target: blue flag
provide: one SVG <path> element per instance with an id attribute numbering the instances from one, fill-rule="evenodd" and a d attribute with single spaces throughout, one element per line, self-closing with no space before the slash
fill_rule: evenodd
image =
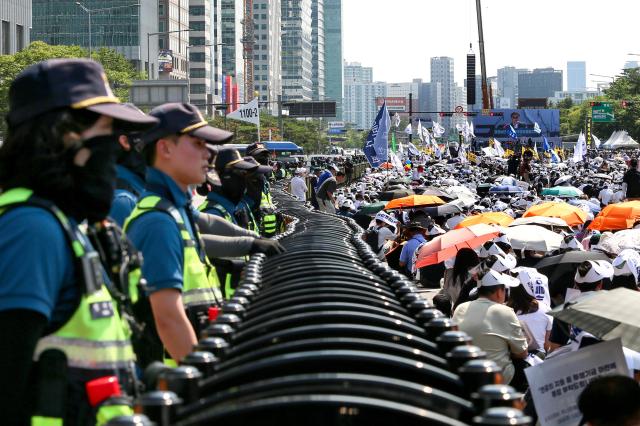
<path id="1" fill-rule="evenodd" d="M 372 127 L 368 135 L 363 148 L 363 151 L 369 163 L 373 167 L 378 167 L 384 162 L 388 160 L 388 135 L 390 124 L 390 118 L 385 102 L 379 111 L 375 119 Z"/>
<path id="2" fill-rule="evenodd" d="M 507 129 L 506 130 L 508 136 L 513 139 L 516 140 L 518 139 L 517 133 L 516 132 L 512 125 L 509 125 Z"/>
<path id="3" fill-rule="evenodd" d="M 547 152 L 551 150 L 547 139 L 546 136 L 543 136 L 543 151 Z"/>

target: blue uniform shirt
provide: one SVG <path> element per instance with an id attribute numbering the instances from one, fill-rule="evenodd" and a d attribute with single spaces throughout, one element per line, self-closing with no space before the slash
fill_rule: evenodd
<path id="1" fill-rule="evenodd" d="M 209 203 L 207 209 L 203 210 L 203 212 L 217 216 L 226 219 L 225 214 L 218 209 L 214 207 L 215 203 L 221 205 L 232 218 L 232 223 L 237 224 L 236 219 L 234 215 L 237 209 L 238 209 L 238 205 L 234 205 L 232 202 L 222 195 L 216 192 L 210 191 L 207 196 L 207 200 Z"/>
<path id="2" fill-rule="evenodd" d="M 138 195 L 126 189 L 116 189 L 109 216 L 121 227 L 123 226 L 125 220 L 132 212 L 138 200 Z M 117 174 L 117 178 L 126 182 L 139 194 L 143 194 L 145 182 L 142 178 L 125 167 L 120 165 L 116 165 Z"/>
<path id="3" fill-rule="evenodd" d="M 37 207 L 25 206 L 12 209 L 0 216 L 0 254 L 0 274 L 1 278 L 0 293 L 0 311 L 23 309 L 37 312 L 45 316 L 49 321 L 51 326 L 60 326 L 69 319 L 79 302 L 80 290 L 75 281 L 73 256 L 71 247 L 59 222 L 49 211 Z M 70 220 L 73 228 L 77 226 Z"/>
<path id="4" fill-rule="evenodd" d="M 402 249 L 400 256 L 399 261 L 405 263 L 405 269 L 409 272 L 411 272 L 411 264 L 413 255 L 415 251 L 422 243 L 426 242 L 425 237 L 421 234 L 416 234 L 410 239 L 406 242 Z"/>
<path id="5" fill-rule="evenodd" d="M 159 211 L 151 211 L 134 220 L 128 227 L 127 234 L 134 245 L 143 255 L 144 260 L 141 272 L 147 281 L 147 285 L 150 293 L 168 288 L 182 289 L 183 281 L 184 253 L 184 246 L 177 223 L 170 215 Z M 198 213 L 191 205 L 191 194 L 183 192 L 173 179 L 156 168 L 148 167 L 146 175 L 147 184 L 141 198 L 151 195 L 159 196 L 171 202 L 178 211 L 182 217 L 188 232 L 194 238 L 193 228 L 187 216 L 187 208 L 191 211 L 195 221 Z M 203 256 L 202 249 L 198 246 L 201 256 Z"/>

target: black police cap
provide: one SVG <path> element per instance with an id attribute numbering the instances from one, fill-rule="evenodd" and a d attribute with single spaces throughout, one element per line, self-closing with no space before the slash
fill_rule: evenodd
<path id="1" fill-rule="evenodd" d="M 210 144 L 217 145 L 226 143 L 233 137 L 233 133 L 210 126 L 199 111 L 197 107 L 187 103 L 167 103 L 153 109 L 149 115 L 158 119 L 159 123 L 153 128 L 146 133 L 142 137 L 144 144 L 152 143 L 163 137 L 176 134 L 188 134 L 203 139 Z"/>
<path id="2" fill-rule="evenodd" d="M 21 72 L 12 83 L 9 90 L 9 112 L 7 116 L 7 121 L 12 127 L 50 111 L 66 107 L 74 109 L 85 109 L 114 118 L 132 129 L 145 129 L 157 123 L 156 119 L 133 111 L 120 103 L 119 99 L 113 94 L 102 66 L 97 62 L 86 59 L 52 59 L 32 65 Z"/>

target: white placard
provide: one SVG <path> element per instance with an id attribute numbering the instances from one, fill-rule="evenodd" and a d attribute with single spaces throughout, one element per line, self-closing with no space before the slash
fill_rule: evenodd
<path id="1" fill-rule="evenodd" d="M 617 339 L 590 346 L 571 353 L 550 359 L 539 365 L 525 369 L 525 373 L 529 384 L 541 426 L 578 426 L 582 416 L 577 406 L 577 399 L 582 391 L 590 381 L 599 376 L 615 374 L 628 375 L 628 370 L 622 348 L 621 339 Z"/>

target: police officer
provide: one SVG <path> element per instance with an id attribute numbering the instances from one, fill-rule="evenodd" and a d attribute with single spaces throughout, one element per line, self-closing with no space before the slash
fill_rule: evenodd
<path id="1" fill-rule="evenodd" d="M 143 157 L 136 147 L 139 143 L 140 133 L 135 132 L 117 136 L 120 147 L 118 154 L 116 169 L 117 175 L 116 184 L 116 188 L 109 216 L 114 221 L 121 227 L 122 227 L 126 218 L 130 215 L 134 208 L 140 195 L 144 189 L 145 181 L 146 165 Z M 132 104 L 123 104 L 127 107 L 130 108 L 133 112 L 144 115 L 143 112 Z"/>
<path id="2" fill-rule="evenodd" d="M 209 309 L 221 301 L 219 280 L 207 257 L 230 256 L 239 256 L 258 251 L 272 253 L 283 250 L 277 242 L 258 238 L 256 234 L 233 225 L 211 215 L 198 212 L 191 204 L 190 187 L 204 183 L 209 166 L 209 144 L 221 144 L 230 140 L 233 134 L 209 126 L 195 106 L 181 103 L 169 103 L 156 108 L 149 113 L 160 121 L 155 128 L 143 136 L 142 152 L 147 164 L 146 183 L 145 190 L 133 212 L 125 222 L 125 231 L 133 243 L 142 253 L 145 260 L 142 272 L 147 281 L 148 297 L 152 319 L 147 318 L 147 323 L 155 326 L 152 343 L 146 346 L 141 364 L 169 358 L 165 356 L 165 348 L 172 360 L 179 361 L 191 351 L 201 330 L 207 326 Z M 218 233 L 224 236 L 201 235 L 199 228 L 206 234 Z"/>
<path id="3" fill-rule="evenodd" d="M 277 233 L 278 225 L 278 218 L 276 214 L 276 209 L 271 197 L 269 180 L 265 178 L 263 180 L 261 197 L 259 205 L 252 206 L 254 213 L 259 223 L 261 236 L 272 237 Z M 246 154 L 255 158 L 257 162 L 265 166 L 269 164 L 269 152 L 262 143 L 257 142 L 248 146 L 246 150 Z"/>
<path id="4" fill-rule="evenodd" d="M 256 163 L 244 160 L 236 149 L 231 147 L 221 147 L 215 156 L 214 168 L 219 178 L 219 184 L 212 184 L 206 200 L 197 208 L 202 212 L 220 217 L 229 222 L 238 225 L 237 216 L 240 209 L 240 204 L 246 192 L 248 176 L 260 167 L 265 168 Z M 242 268 L 245 262 L 246 258 L 230 258 L 225 255 L 225 259 L 219 258 L 213 261 L 217 271 L 219 279 L 223 285 L 222 287 L 224 298 L 230 298 L 233 294 Z"/>
<path id="5" fill-rule="evenodd" d="M 108 214 L 114 190 L 115 164 L 118 145 L 113 128 L 129 131 L 146 129 L 157 120 L 132 112 L 121 105 L 110 89 L 103 69 L 97 62 L 81 59 L 55 59 L 33 65 L 18 75 L 9 88 L 8 136 L 0 149 L 0 225 L 0 273 L 2 280 L 0 287 L 0 362 L 5 368 L 0 378 L 0 385 L 4 391 L 0 403 L 3 424 L 47 424 L 94 425 L 102 409 L 89 403 L 100 403 L 85 385 L 104 376 L 116 376 L 123 391 L 131 392 L 133 354 L 126 326 L 112 297 L 97 253 L 78 224 L 86 220 L 90 224 L 104 219 Z"/>
<path id="6" fill-rule="evenodd" d="M 248 156 L 243 159 L 257 167 L 251 170 L 247 175 L 247 188 L 244 196 L 238 205 L 235 216 L 237 224 L 242 227 L 258 233 L 260 232 L 259 224 L 257 219 L 251 206 L 259 206 L 262 196 L 263 183 L 272 170 L 269 166 L 264 166 L 257 162 L 255 158 Z"/>

